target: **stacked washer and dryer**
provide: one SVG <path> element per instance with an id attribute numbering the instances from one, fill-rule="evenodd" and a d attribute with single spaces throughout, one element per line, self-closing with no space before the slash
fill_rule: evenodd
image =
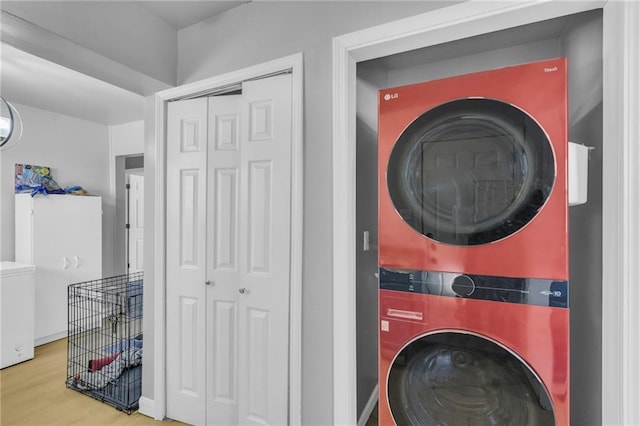
<path id="1" fill-rule="evenodd" d="M 569 361 L 567 141 L 567 59 L 558 58 L 383 90 L 379 94 L 379 374 L 380 380 L 379 419 L 381 425 L 569 425 Z"/>

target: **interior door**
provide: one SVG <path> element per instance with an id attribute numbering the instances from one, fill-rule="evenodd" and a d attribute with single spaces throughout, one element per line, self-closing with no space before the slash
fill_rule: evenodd
<path id="1" fill-rule="evenodd" d="M 128 213 L 128 272 L 131 273 L 138 272 L 143 270 L 143 248 L 144 234 L 143 230 L 144 226 L 144 176 L 136 174 L 129 174 Z"/>
<path id="2" fill-rule="evenodd" d="M 221 425 L 288 424 L 288 386 L 291 178 L 291 75 L 283 75 L 244 83 L 241 94 L 170 103 L 168 124 L 167 241 L 167 417 L 195 424 Z M 192 260 L 188 265 L 180 260 L 185 240 Z M 185 103 L 193 106 L 194 112 L 177 114 L 183 108 L 172 105 Z M 207 116 L 206 125 L 200 125 L 203 115 Z M 187 122 L 199 123 L 188 130 Z M 183 152 L 188 145 L 194 155 Z M 187 175 L 189 184 L 181 183 Z"/>
<path id="3" fill-rule="evenodd" d="M 291 145 L 292 139 L 291 122 L 291 74 L 248 82 L 243 85 L 244 128 L 248 131 L 245 139 L 240 142 L 247 147 L 241 149 L 241 169 L 239 263 L 240 267 L 238 284 L 239 304 L 239 357 L 241 363 L 238 370 L 239 404 L 239 425 L 283 425 L 288 423 L 289 316 L 291 209 Z"/>
<path id="4" fill-rule="evenodd" d="M 207 367 L 206 371 L 208 387 L 206 412 L 208 425 L 238 424 L 239 391 L 237 377 L 240 360 L 238 354 L 239 277 L 240 273 L 239 253 L 241 156 L 241 142 L 246 131 L 242 125 L 242 95 L 229 95 L 209 98 L 209 126 L 207 245 L 207 280 L 209 287 L 207 293 Z"/>
<path id="5" fill-rule="evenodd" d="M 188 423 L 198 425 L 205 424 L 205 301 L 205 285 L 206 267 L 204 234 L 206 230 L 206 152 L 207 130 L 207 98 L 176 102 L 168 104 L 167 137 L 167 177 L 166 284 L 166 344 L 167 416 Z"/>

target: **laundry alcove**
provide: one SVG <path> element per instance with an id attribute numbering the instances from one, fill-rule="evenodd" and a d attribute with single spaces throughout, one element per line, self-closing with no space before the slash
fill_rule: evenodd
<path id="1" fill-rule="evenodd" d="M 357 155 L 356 219 L 357 241 L 361 241 L 364 230 L 369 232 L 372 250 L 364 251 L 358 246 L 356 251 L 357 355 L 357 413 L 367 412 L 377 382 L 377 312 L 370 306 L 376 306 L 377 284 L 376 216 L 377 204 L 376 186 L 369 184 L 377 180 L 377 91 L 381 89 L 560 56 L 568 57 L 569 83 L 569 139 L 596 148 L 590 156 L 589 199 L 587 205 L 570 209 L 570 281 L 576 283 L 571 294 L 571 346 L 577 350 L 571 360 L 572 420 L 580 424 L 601 416 L 601 351 L 592 347 L 600 345 L 602 333 L 601 317 L 602 253 L 602 78 L 602 9 L 576 14 L 366 61 L 357 63 L 356 143 Z M 589 351 L 577 349 L 588 347 Z"/>

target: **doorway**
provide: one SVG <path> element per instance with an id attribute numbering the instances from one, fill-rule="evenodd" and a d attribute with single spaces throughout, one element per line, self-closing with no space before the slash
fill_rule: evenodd
<path id="1" fill-rule="evenodd" d="M 144 153 L 137 154 L 119 155 L 115 157 L 115 188 L 116 232 L 114 238 L 114 275 L 123 274 L 134 271 L 129 267 L 132 261 L 142 270 L 143 222 L 144 197 L 141 191 L 144 178 Z M 137 208 L 137 212 L 130 212 L 130 184 L 131 176 L 136 176 L 143 181 L 138 183 L 138 204 L 133 206 Z M 137 248 L 132 249 L 129 239 L 131 235 L 130 228 L 130 222 L 132 218 L 137 221 L 134 237 L 140 240 Z M 140 255 L 135 259 L 130 259 L 130 257 L 136 254 Z M 132 253 L 132 250 L 137 250 L 137 253 Z"/>

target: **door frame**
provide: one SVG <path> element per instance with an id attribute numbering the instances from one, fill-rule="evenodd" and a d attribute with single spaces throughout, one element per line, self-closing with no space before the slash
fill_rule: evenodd
<path id="1" fill-rule="evenodd" d="M 603 132 L 605 151 L 603 155 L 603 272 L 608 290 L 603 292 L 602 364 L 603 424 L 635 424 L 640 422 L 640 368 L 633 357 L 640 349 L 640 336 L 635 332 L 640 324 L 640 313 L 635 308 L 640 302 L 640 286 L 636 285 L 640 267 L 637 261 L 640 256 L 640 195 L 634 188 L 640 177 L 638 170 L 640 163 L 640 123 L 636 119 L 640 114 L 640 89 L 636 76 L 640 75 L 640 3 L 629 1 L 588 1 L 556 2 L 535 0 L 515 2 L 494 2 L 470 1 L 333 38 L 333 325 L 333 420 L 336 425 L 357 424 L 356 317 L 356 143 L 356 68 L 358 62 L 518 26 L 595 9 L 603 9 Z M 369 404 L 365 410 L 374 408 Z"/>
<path id="2" fill-rule="evenodd" d="M 153 228 L 155 233 L 154 258 L 154 298 L 153 309 L 154 313 L 153 348 L 154 357 L 153 370 L 153 401 L 141 397 L 141 411 L 148 413 L 158 420 L 163 419 L 166 413 L 166 231 L 166 127 L 167 105 L 170 100 L 201 93 L 217 88 L 290 70 L 292 74 L 292 99 L 291 216 L 290 293 L 289 318 L 289 412 L 290 424 L 301 424 L 301 376 L 302 314 L 301 310 L 303 227 L 303 56 L 301 52 L 296 54 L 159 92 L 154 97 L 155 117 L 153 153 L 155 165 L 153 194 L 154 198 L 154 223 Z"/>

